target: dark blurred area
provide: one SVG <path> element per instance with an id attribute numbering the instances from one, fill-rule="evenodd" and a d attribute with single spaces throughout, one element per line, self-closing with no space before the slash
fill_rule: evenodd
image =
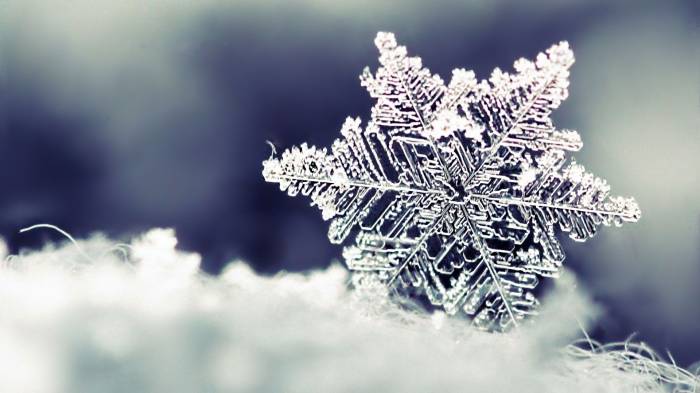
<path id="1" fill-rule="evenodd" d="M 659 350 L 669 349 L 682 366 L 700 359 L 700 196 L 697 172 L 700 161 L 700 81 L 698 10 L 697 1 L 471 1 L 397 2 L 361 1 L 113 2 L 109 4 L 86 2 L 0 1 L 0 233 L 15 251 L 60 238 L 49 232 L 18 233 L 19 228 L 38 223 L 52 223 L 81 238 L 97 231 L 124 238 L 156 226 L 175 227 L 183 248 L 203 253 L 206 271 L 217 273 L 226 262 L 239 257 L 265 273 L 323 267 L 340 257 L 341 248 L 327 243 L 327 225 L 304 198 L 289 198 L 261 178 L 261 163 L 271 152 L 266 139 L 281 148 L 305 142 L 325 147 L 334 141 L 346 116 L 361 116 L 366 122 L 373 101 L 359 84 L 358 76 L 364 66 L 378 67 L 373 39 L 378 30 L 390 31 L 433 71 L 447 78 L 453 68 L 465 67 L 485 79 L 496 66 L 508 70 L 519 56 L 531 58 L 554 43 L 568 39 L 576 55 L 569 98 L 554 115 L 557 127 L 579 130 L 585 146 L 576 159 L 611 184 L 614 194 L 636 196 L 642 209 L 642 222 L 616 230 L 605 230 L 584 245 L 566 241 L 567 263 L 606 311 L 595 336 L 604 341 L 624 339 L 633 332 Z"/>

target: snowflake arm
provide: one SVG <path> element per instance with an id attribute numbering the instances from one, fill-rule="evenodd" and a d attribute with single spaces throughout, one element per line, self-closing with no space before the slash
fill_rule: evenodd
<path id="1" fill-rule="evenodd" d="M 360 77 L 361 83 L 377 101 L 372 110 L 372 121 L 376 126 L 391 130 L 392 133 L 402 133 L 407 135 L 424 133 L 428 128 L 428 123 L 433 114 L 434 110 L 445 93 L 446 89 L 442 80 L 439 76 L 431 74 L 429 70 L 423 66 L 420 57 L 408 57 L 406 47 L 397 45 L 394 35 L 390 33 L 379 33 L 375 39 L 375 43 L 380 52 L 380 62 L 382 66 L 377 71 L 375 76 L 366 67 Z"/>
<path id="2" fill-rule="evenodd" d="M 546 146 L 546 142 L 559 143 L 566 141 L 566 136 L 555 130 L 549 116 L 568 95 L 568 83 L 569 69 L 575 60 L 567 42 L 562 42 L 539 54 L 535 63 L 521 58 L 513 65 L 518 73 L 512 75 L 495 68 L 488 82 L 482 82 L 474 95 L 466 98 L 462 104 L 471 115 L 483 128 L 482 140 L 483 144 L 477 151 L 478 163 L 469 177 L 472 178 L 480 173 L 486 164 L 496 158 L 501 148 L 520 145 L 535 148 Z M 580 141 L 571 146 L 572 150 L 580 149 Z"/>
<path id="3" fill-rule="evenodd" d="M 312 203 L 321 209 L 325 220 L 332 219 L 329 232 L 330 241 L 341 244 L 353 229 L 361 229 L 358 241 L 363 244 L 374 236 L 389 238 L 396 243 L 408 242 L 405 232 L 407 224 L 413 225 L 420 232 L 425 226 L 424 218 L 418 214 L 427 208 L 426 204 L 440 204 L 445 198 L 447 185 L 433 147 L 428 140 L 401 136 L 387 138 L 372 125 L 363 131 L 359 119 L 348 118 L 341 131 L 343 137 L 334 143 L 331 152 L 305 145 L 285 151 L 280 159 L 273 157 L 264 162 L 263 175 L 267 181 L 276 182 L 292 197 L 300 193 L 311 197 Z"/>

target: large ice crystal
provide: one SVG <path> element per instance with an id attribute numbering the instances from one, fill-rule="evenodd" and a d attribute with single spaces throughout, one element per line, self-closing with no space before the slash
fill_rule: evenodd
<path id="1" fill-rule="evenodd" d="M 506 330 L 537 310 L 538 302 L 532 292 L 541 277 L 557 276 L 565 256 L 555 234 L 556 226 L 581 242 L 593 236 L 600 224 L 609 225 L 638 220 L 641 212 L 633 198 L 610 197 L 607 182 L 585 171 L 582 165 L 566 159 L 566 152 L 579 150 L 583 144 L 575 131 L 555 129 L 549 115 L 567 97 L 568 75 L 575 58 L 565 41 L 538 55 L 535 61 L 516 60 L 513 75 L 496 68 L 488 81 L 477 82 L 473 72 L 456 68 L 448 85 L 422 65 L 419 57 L 408 57 L 405 46 L 398 46 L 392 33 L 378 33 L 375 42 L 380 52 L 381 67 L 373 74 L 366 68 L 359 79 L 376 101 L 370 121 L 363 130 L 359 119 L 348 118 L 330 151 L 302 144 L 264 162 L 263 175 L 268 182 L 277 182 L 289 195 L 306 194 L 321 210 L 324 219 L 330 220 L 329 241 L 340 244 L 350 236 L 354 243 L 342 252 L 348 268 L 361 274 L 371 274 L 398 290 L 425 294 L 430 302 L 452 315 L 462 310 L 482 329 Z"/>

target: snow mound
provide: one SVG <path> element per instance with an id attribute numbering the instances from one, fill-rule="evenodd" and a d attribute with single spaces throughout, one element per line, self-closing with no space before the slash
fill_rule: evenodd
<path id="1" fill-rule="evenodd" d="M 233 262 L 217 277 L 200 272 L 200 255 L 176 250 L 177 241 L 173 230 L 155 229 L 123 245 L 98 235 L 75 244 L 50 245 L 42 250 L 5 257 L 6 248 L 0 241 L 0 300 L 0 393 L 100 392 L 428 392 L 451 391 L 476 392 L 637 392 L 696 391 L 699 377 L 663 361 L 642 344 L 625 343 L 605 346 L 577 338 L 595 315 L 595 308 L 567 276 L 544 302 L 543 314 L 536 321 L 511 334 L 489 334 L 470 329 L 468 321 L 425 312 L 387 296 L 379 286 L 353 281 L 341 265 L 304 273 L 280 273 L 271 277 L 259 275 L 243 262 Z"/>

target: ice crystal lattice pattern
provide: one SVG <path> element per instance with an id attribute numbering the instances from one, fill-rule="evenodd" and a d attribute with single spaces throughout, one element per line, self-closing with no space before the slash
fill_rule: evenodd
<path id="1" fill-rule="evenodd" d="M 565 256 L 554 232 L 557 227 L 579 242 L 592 237 L 599 226 L 639 220 L 640 211 L 633 198 L 609 197 L 609 186 L 572 160 L 567 162 L 566 151 L 578 151 L 583 144 L 575 131 L 555 129 L 549 115 L 567 97 L 568 75 L 575 58 L 565 41 L 538 55 L 536 61 L 516 60 L 512 74 L 495 69 L 488 81 L 477 82 L 473 72 L 456 68 L 448 85 L 422 65 L 419 57 L 408 57 L 405 46 L 398 46 L 392 33 L 379 33 L 374 41 L 379 50 L 381 67 L 373 74 L 366 68 L 360 77 L 361 83 L 376 100 L 369 123 L 363 129 L 360 120 L 348 117 L 330 151 L 302 144 L 264 162 L 263 175 L 268 182 L 276 182 L 291 196 L 306 195 L 320 208 L 324 219 L 330 220 L 329 241 L 339 244 L 351 238 L 354 243 L 342 252 L 349 269 L 380 279 L 400 291 L 418 292 L 451 315 L 463 310 L 480 329 L 505 330 L 537 311 L 538 302 L 532 292 L 542 277 L 556 277 Z"/>

